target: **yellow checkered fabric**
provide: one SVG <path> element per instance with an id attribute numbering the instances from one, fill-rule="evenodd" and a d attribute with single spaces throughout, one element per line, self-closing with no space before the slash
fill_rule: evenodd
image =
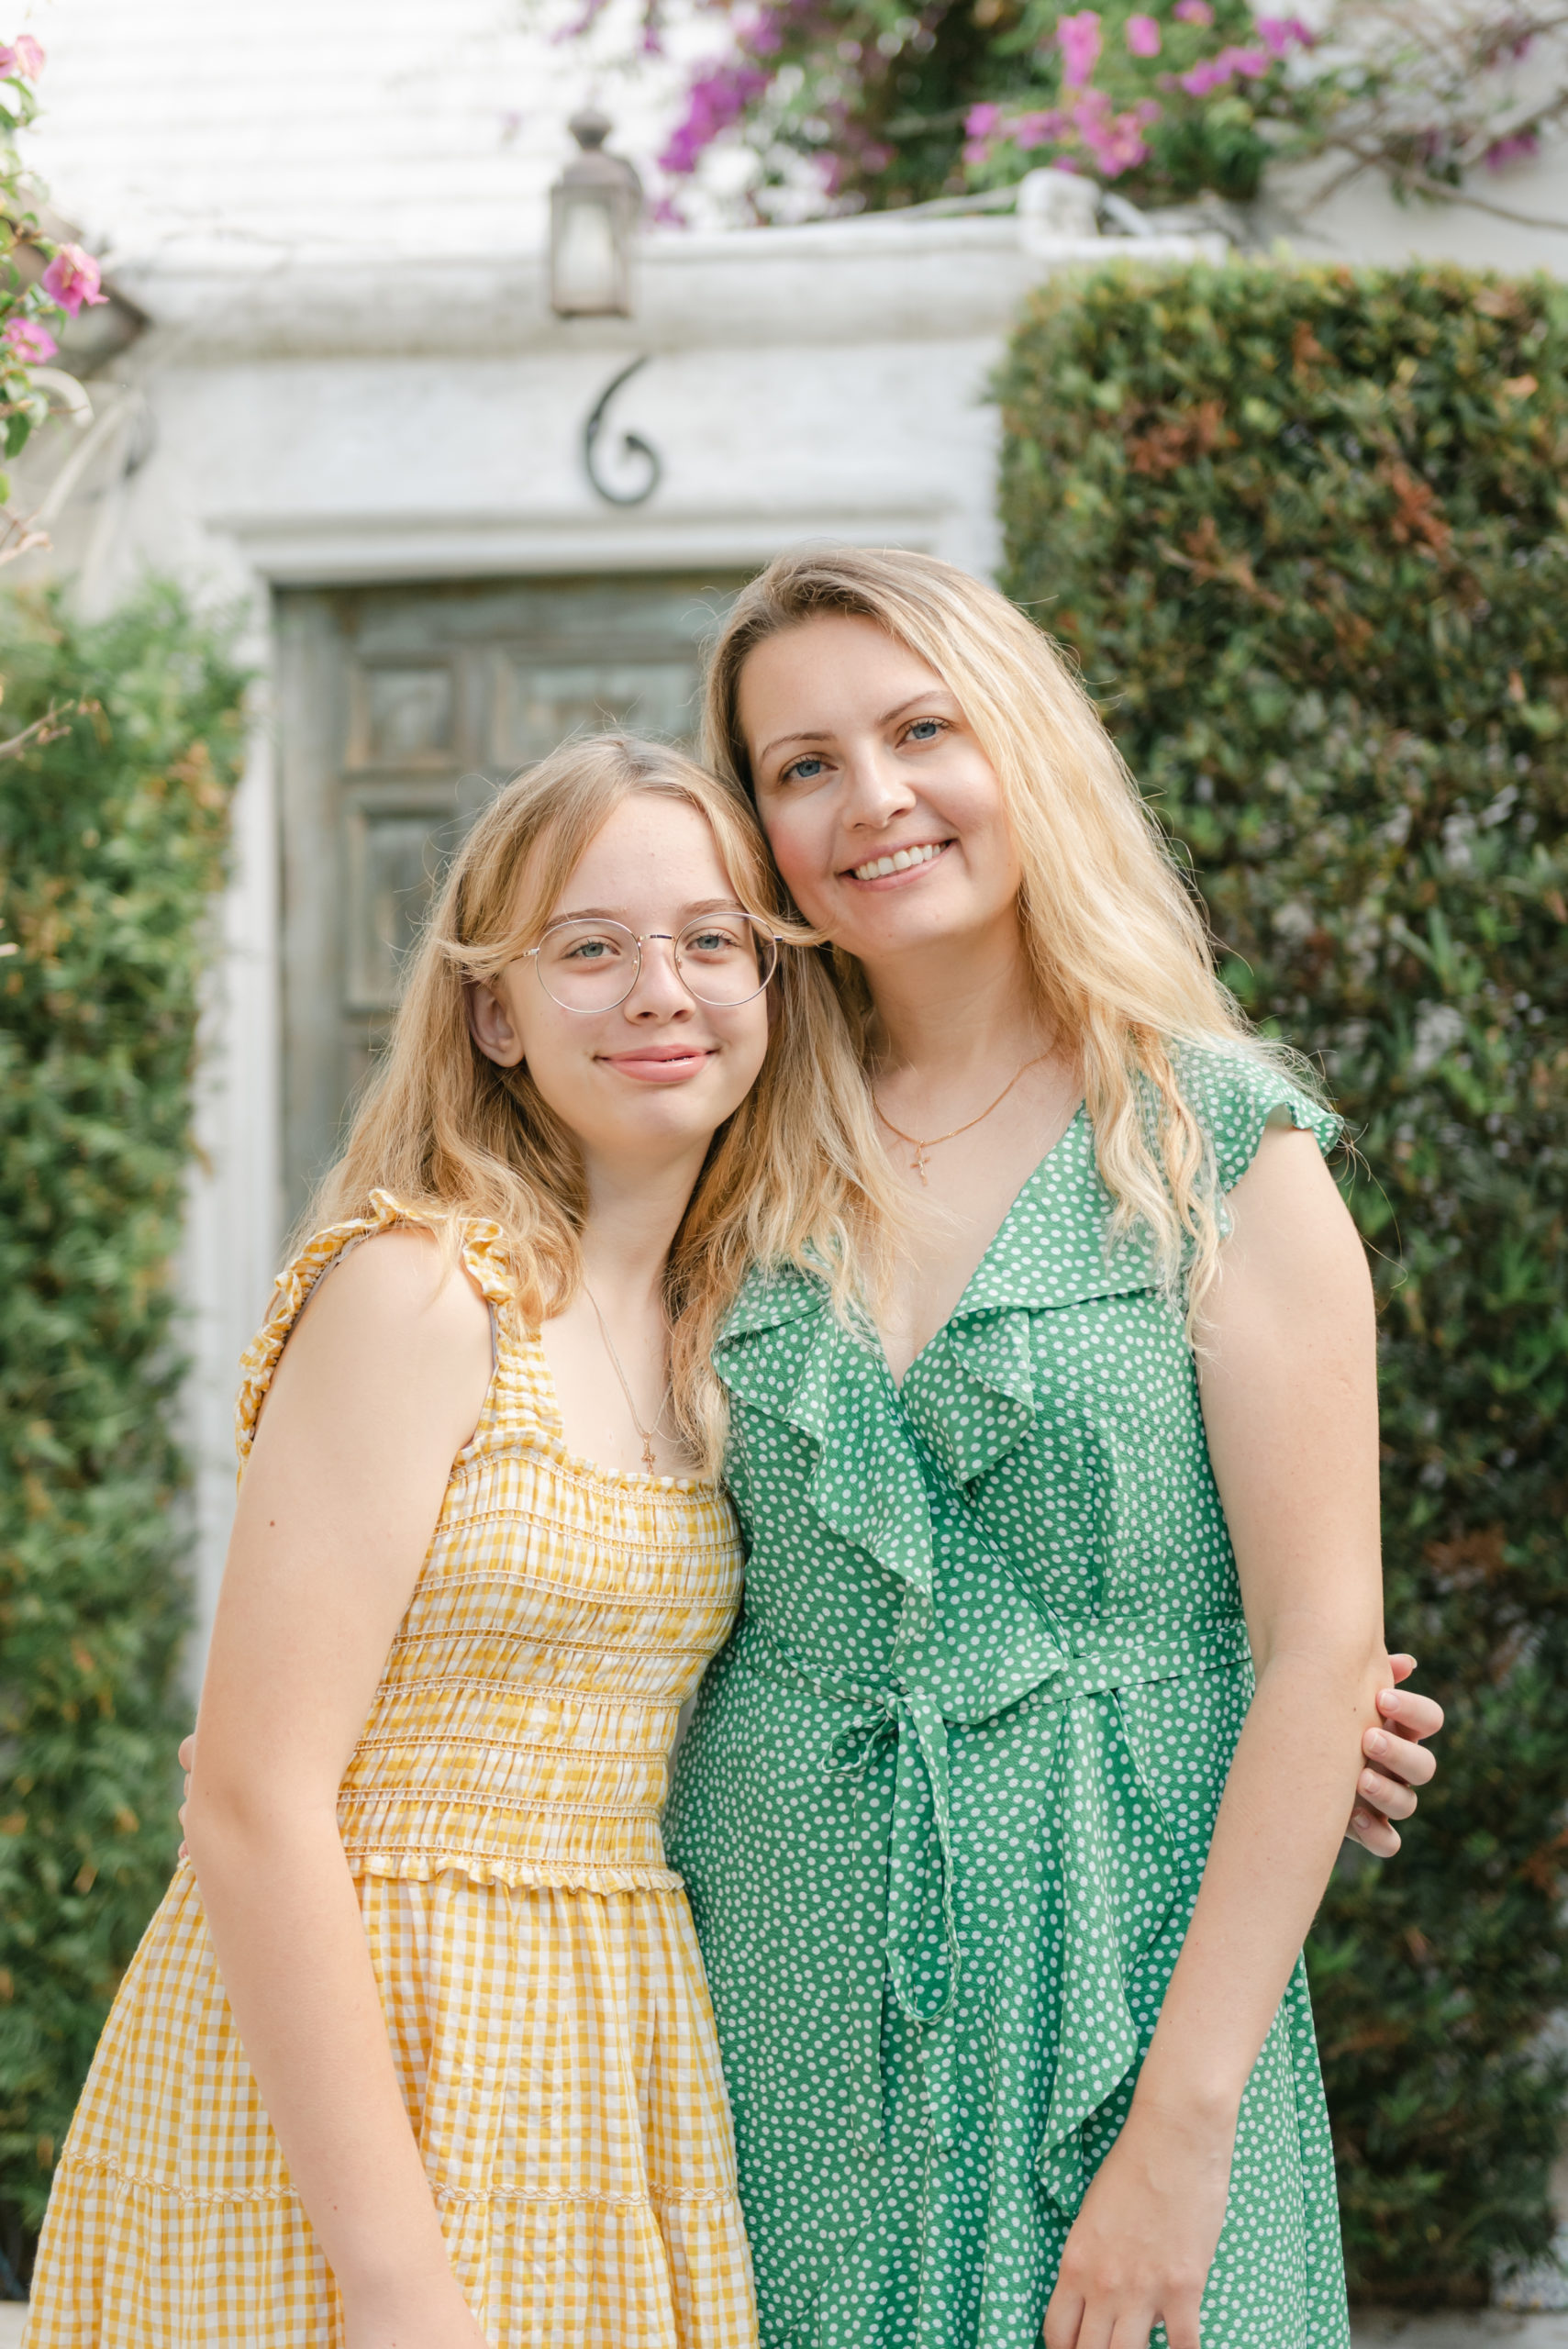
<path id="1" fill-rule="evenodd" d="M 495 2349 L 753 2349 L 756 2321 L 729 2120 L 699 1951 L 679 1877 L 665 1866 L 659 1823 L 678 1709 L 728 1631 L 740 1597 L 740 1553 L 728 1507 L 713 1487 L 601 1471 L 567 1455 L 541 1347 L 517 1319 L 494 1227 L 469 1232 L 464 1262 L 495 1309 L 496 1370 L 478 1430 L 455 1464 L 433 1541 L 340 1793 L 339 1816 L 403 2091 L 460 2280 Z M 38 2260 L 28 2349 L 315 2349 L 342 2340 L 333 2285 L 261 2104 L 228 2011 L 191 1868 L 182 1865 L 121 1986 L 64 2149 Z M 271 1315 L 246 1357 L 239 1416 L 242 1457 L 286 1335 L 315 1283 L 351 1243 L 406 1216 L 380 1194 L 374 1217 L 321 1233 L 280 1279 Z"/>

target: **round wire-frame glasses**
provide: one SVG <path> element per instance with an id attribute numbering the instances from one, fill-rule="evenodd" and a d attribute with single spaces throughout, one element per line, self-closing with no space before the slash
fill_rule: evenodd
<path id="1" fill-rule="evenodd" d="M 780 941 L 761 920 L 736 908 L 694 918 L 677 933 L 632 933 L 627 926 L 609 918 L 569 918 L 550 924 L 537 946 L 525 950 L 520 959 L 532 959 L 542 988 L 560 1008 L 577 1014 L 616 1009 L 633 992 L 640 974 L 643 945 L 654 941 L 670 943 L 676 974 L 693 998 L 711 1008 L 733 1008 L 764 991 L 778 965 Z"/>

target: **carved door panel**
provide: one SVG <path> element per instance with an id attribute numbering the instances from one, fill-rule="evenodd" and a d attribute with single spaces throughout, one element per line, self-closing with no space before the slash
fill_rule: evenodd
<path id="1" fill-rule="evenodd" d="M 698 646 L 726 607 L 740 581 L 664 576 L 284 593 L 278 596 L 282 728 L 282 827 L 284 1161 L 288 1214 L 296 1213 L 341 1139 L 344 1113 L 385 1035 L 405 962 L 444 864 L 496 785 L 570 736 L 617 725 L 662 739 L 688 740 L 695 731 Z"/>

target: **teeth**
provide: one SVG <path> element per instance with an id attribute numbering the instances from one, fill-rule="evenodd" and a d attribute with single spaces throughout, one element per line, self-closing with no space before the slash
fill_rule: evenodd
<path id="1" fill-rule="evenodd" d="M 863 881 L 883 877 L 931 861 L 942 852 L 945 843 L 929 843 L 922 846 L 895 852 L 852 869 L 853 876 Z"/>

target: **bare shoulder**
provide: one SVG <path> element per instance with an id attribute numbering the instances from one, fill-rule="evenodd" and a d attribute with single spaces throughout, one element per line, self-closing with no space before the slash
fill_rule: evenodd
<path id="1" fill-rule="evenodd" d="M 1313 1134 L 1289 1127 L 1271 1127 L 1264 1131 L 1251 1164 L 1226 1197 L 1231 1230 L 1220 1247 L 1221 1282 L 1214 1308 L 1219 1311 L 1227 1286 L 1263 1284 L 1275 1293 L 1323 1302 L 1325 1283 L 1340 1295 L 1370 1293 L 1370 1276 L 1362 1241 Z"/>
<path id="2" fill-rule="evenodd" d="M 1354 1235 L 1354 1228 L 1333 1177 L 1313 1134 L 1291 1126 L 1270 1126 L 1263 1131 L 1251 1163 L 1226 1197 L 1233 1233 L 1262 1236 L 1277 1231 L 1300 1233 L 1302 1223 Z"/>
<path id="3" fill-rule="evenodd" d="M 405 1225 L 375 1235 L 356 1246 L 318 1286 L 306 1310 L 333 1312 L 384 1332 L 395 1329 L 410 1337 L 417 1331 L 438 1338 L 448 1333 L 457 1341 L 478 1331 L 488 1343 L 489 1308 L 460 1259 L 448 1255 L 433 1233 Z"/>
<path id="4" fill-rule="evenodd" d="M 275 1386 L 279 1399 L 306 1388 L 317 1401 L 353 1391 L 374 1409 L 398 1401 L 436 1414 L 443 1427 L 449 1420 L 463 1442 L 476 1420 L 492 1375 L 490 1309 L 460 1261 L 453 1261 L 428 1232 L 402 1227 L 361 1242 L 320 1280 L 306 1305 L 280 1362 Z"/>

